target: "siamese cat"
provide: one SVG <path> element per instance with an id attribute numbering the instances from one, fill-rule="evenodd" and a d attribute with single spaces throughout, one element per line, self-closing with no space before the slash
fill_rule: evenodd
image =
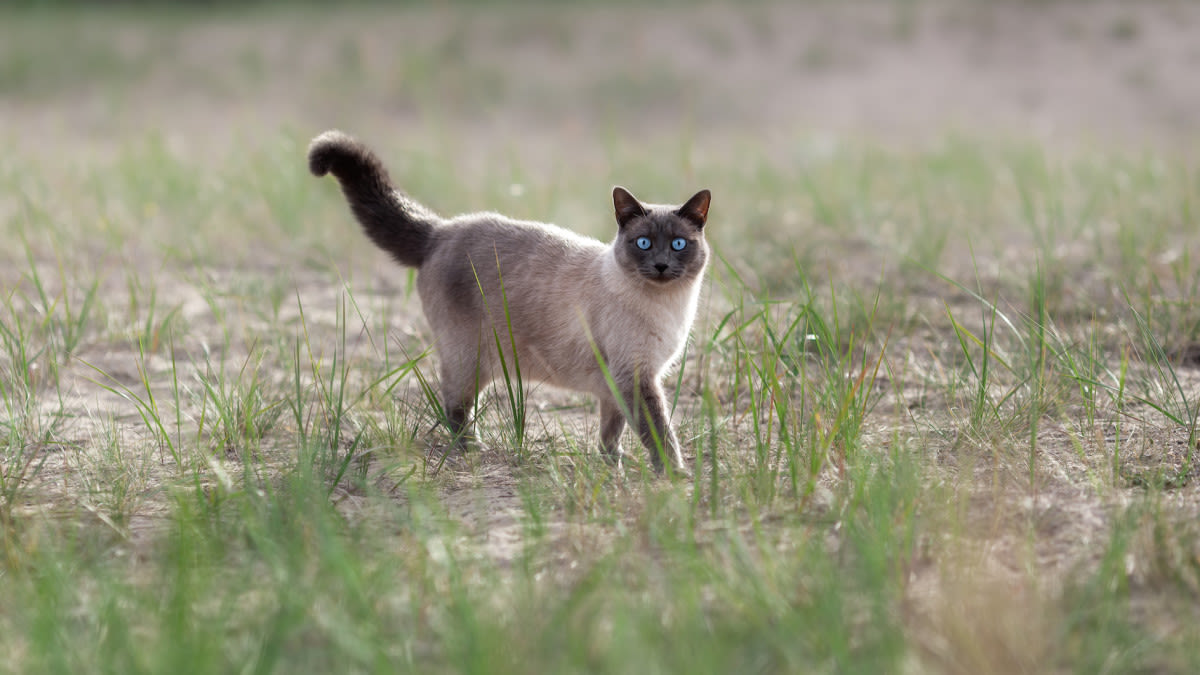
<path id="1" fill-rule="evenodd" d="M 671 426 L 661 380 L 682 354 L 694 318 L 709 254 L 704 232 L 710 201 L 709 190 L 701 190 L 679 207 L 642 203 L 623 187 L 615 187 L 612 194 L 618 230 L 609 245 L 548 224 L 516 220 L 491 212 L 442 218 L 396 189 L 380 159 L 364 145 L 339 131 L 328 131 L 313 139 L 308 152 L 309 169 L 315 176 L 335 175 L 352 211 L 370 239 L 402 265 L 418 268 L 417 285 L 424 313 L 436 339 L 445 422 L 458 448 L 464 447 L 470 416 L 480 389 L 502 375 L 502 364 L 519 365 L 522 378 L 595 395 L 601 404 L 600 450 L 618 462 L 623 454 L 619 440 L 627 421 L 637 432 L 656 470 L 662 471 L 665 459 L 676 469 L 685 471 L 678 440 Z"/>

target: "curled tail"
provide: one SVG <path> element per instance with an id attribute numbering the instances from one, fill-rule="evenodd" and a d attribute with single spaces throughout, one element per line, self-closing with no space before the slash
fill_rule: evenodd
<path id="1" fill-rule="evenodd" d="M 404 265 L 419 267 L 432 249 L 435 229 L 440 220 L 435 214 L 395 189 L 387 172 L 379 158 L 363 144 L 339 131 L 326 131 L 315 138 L 309 146 L 308 155 L 309 168 L 314 175 L 321 176 L 331 173 L 337 178 L 353 213 L 373 242 Z"/>

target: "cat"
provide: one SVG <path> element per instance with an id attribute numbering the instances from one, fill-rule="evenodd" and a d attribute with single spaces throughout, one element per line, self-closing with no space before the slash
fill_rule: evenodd
<path id="1" fill-rule="evenodd" d="M 442 218 L 395 188 L 381 160 L 368 147 L 340 131 L 328 131 L 314 138 L 308 150 L 309 169 L 318 177 L 333 173 L 365 235 L 402 265 L 418 268 L 417 287 L 422 306 L 436 341 L 444 419 L 458 449 L 465 447 L 471 413 L 480 389 L 518 364 L 522 378 L 595 395 L 601 404 L 600 450 L 619 463 L 623 453 L 619 440 L 627 422 L 636 430 L 656 470 L 662 472 L 665 457 L 676 471 L 686 472 L 677 437 L 671 425 L 661 380 L 680 358 L 696 313 L 710 251 L 704 237 L 711 192 L 702 189 L 679 207 L 642 203 L 621 186 L 612 192 L 618 234 L 609 245 L 549 224 L 517 220 L 491 212 Z"/>

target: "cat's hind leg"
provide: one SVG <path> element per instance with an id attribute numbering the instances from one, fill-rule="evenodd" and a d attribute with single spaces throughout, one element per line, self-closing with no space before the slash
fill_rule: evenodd
<path id="1" fill-rule="evenodd" d="M 443 409 L 445 416 L 444 422 L 451 436 L 451 448 L 456 451 L 465 451 L 469 443 L 474 442 L 474 436 L 471 429 L 470 418 L 474 400 L 453 400 L 448 397 L 444 397 Z"/>
<path id="2" fill-rule="evenodd" d="M 485 384 L 481 379 L 479 365 L 475 363 L 453 362 L 448 358 L 444 363 L 441 372 L 442 412 L 444 417 L 442 421 L 451 437 L 451 449 L 455 451 L 465 451 L 470 443 L 475 441 L 472 431 L 472 414 L 480 388 Z"/>

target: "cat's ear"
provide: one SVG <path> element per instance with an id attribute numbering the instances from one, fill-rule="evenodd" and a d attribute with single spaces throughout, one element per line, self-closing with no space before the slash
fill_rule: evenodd
<path id="1" fill-rule="evenodd" d="M 646 215 L 646 209 L 630 192 L 619 186 L 613 188 L 613 199 L 615 210 L 615 215 L 619 226 L 623 228 L 631 219 L 641 216 Z"/>
<path id="2" fill-rule="evenodd" d="M 703 228 L 706 222 L 710 203 L 711 195 L 709 190 L 705 189 L 698 192 L 692 197 L 682 206 L 676 210 L 676 214 L 690 221 L 699 228 Z"/>

